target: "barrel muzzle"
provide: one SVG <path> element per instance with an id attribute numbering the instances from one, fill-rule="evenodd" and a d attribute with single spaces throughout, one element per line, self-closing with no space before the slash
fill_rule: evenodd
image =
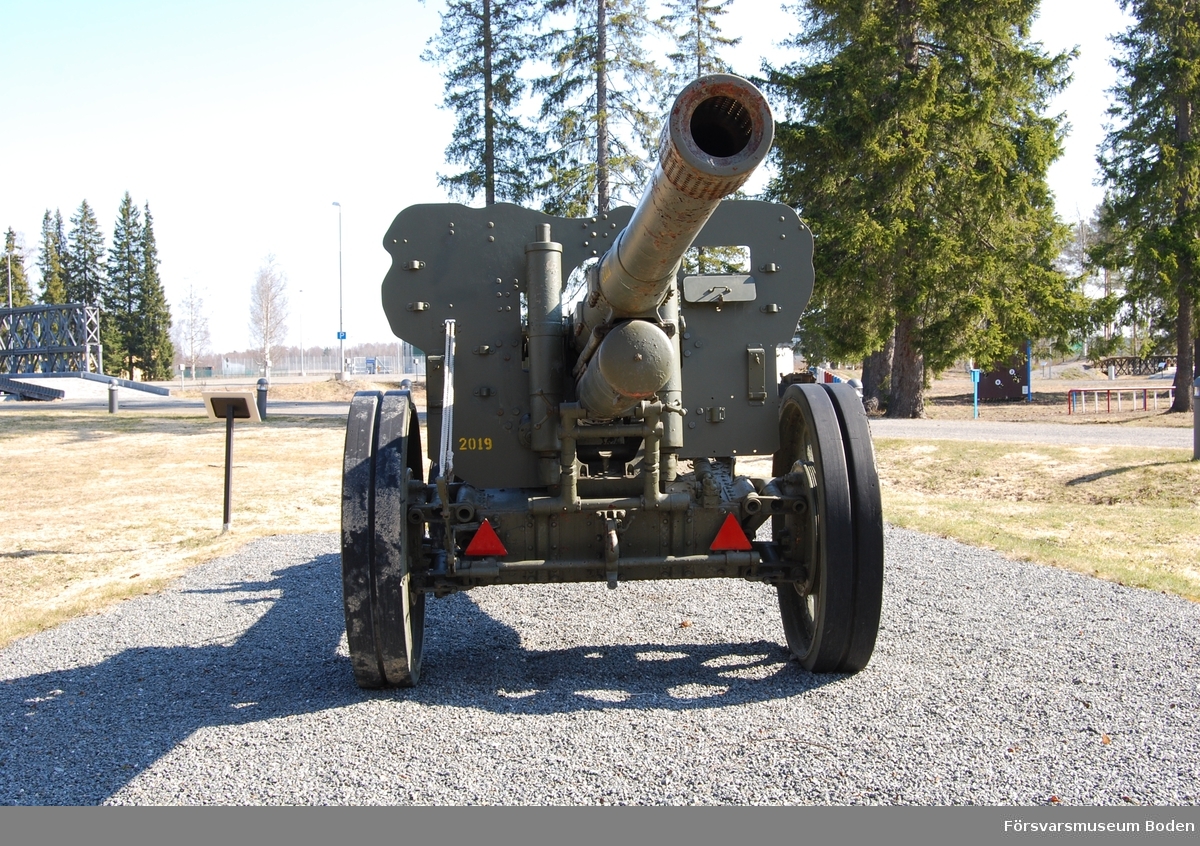
<path id="1" fill-rule="evenodd" d="M 664 125 L 657 166 L 629 224 L 600 263 L 598 278 L 603 297 L 617 316 L 638 316 L 656 308 L 674 281 L 677 265 L 722 199 L 737 191 L 767 155 L 773 140 L 774 122 L 765 97 L 751 82 L 733 75 L 715 74 L 692 81 L 677 97 Z"/>

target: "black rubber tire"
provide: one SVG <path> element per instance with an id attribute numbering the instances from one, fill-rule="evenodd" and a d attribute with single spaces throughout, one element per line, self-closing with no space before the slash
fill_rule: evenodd
<path id="1" fill-rule="evenodd" d="M 830 397 L 838 417 L 848 469 L 854 542 L 853 557 L 853 576 L 854 594 L 850 644 L 840 667 L 842 672 L 855 672 L 864 668 L 869 662 L 878 634 L 882 604 L 884 576 L 884 534 L 879 482 L 869 424 L 860 397 L 852 386 L 843 383 L 823 384 Z"/>
<path id="2" fill-rule="evenodd" d="M 347 425 L 342 498 L 342 565 L 344 609 L 349 650 L 356 683 L 364 689 L 415 685 L 419 678 L 424 622 L 425 594 L 411 590 L 411 566 L 419 557 L 421 537 L 407 519 L 408 480 L 420 480 L 420 448 L 415 409 L 406 391 L 387 392 L 358 392 L 352 400 Z"/>
<path id="3" fill-rule="evenodd" d="M 806 473 L 809 502 L 804 512 L 773 518 L 774 539 L 782 542 L 784 557 L 806 562 L 809 571 L 805 582 L 790 582 L 777 585 L 783 627 L 789 648 L 803 667 L 815 673 L 842 672 L 852 642 L 854 595 L 853 545 L 854 541 L 850 488 L 840 426 L 832 400 L 820 384 L 796 384 L 786 389 L 780 405 L 780 448 L 774 458 L 774 476 L 779 477 L 791 472 L 797 461 L 805 462 L 800 469 Z"/>
<path id="4" fill-rule="evenodd" d="M 355 679 L 360 688 L 379 688 L 385 684 L 377 653 L 371 599 L 371 564 L 374 542 L 374 456 L 378 410 L 382 396 L 379 392 L 359 392 L 352 399 L 348 415 L 343 469 L 341 535 L 344 610 L 349 653 Z"/>
<path id="5" fill-rule="evenodd" d="M 419 679 L 424 627 L 425 593 L 411 590 L 412 565 L 421 558 L 419 529 L 408 522 L 408 484 L 410 480 L 420 481 L 421 457 L 416 409 L 407 391 L 391 391 L 384 394 L 380 410 L 375 468 L 375 524 L 374 609 L 381 665 L 388 686 L 414 686 Z"/>

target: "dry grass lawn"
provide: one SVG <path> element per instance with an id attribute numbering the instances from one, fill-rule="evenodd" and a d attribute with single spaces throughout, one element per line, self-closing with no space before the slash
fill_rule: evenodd
<path id="1" fill-rule="evenodd" d="M 250 539 L 280 533 L 326 532 L 338 530 L 344 420 L 336 418 L 305 420 L 270 419 L 262 425 L 239 425 L 235 431 L 231 533 L 222 536 L 225 426 L 202 418 L 100 414 L 20 409 L 0 414 L 0 509 L 7 516 L 0 540 L 0 645 L 125 596 L 153 591 L 188 567 L 230 551 Z"/>
<path id="2" fill-rule="evenodd" d="M 1200 602 L 1200 462 L 1191 461 L 1191 451 L 1111 447 L 1057 446 L 881 439 L 875 442 L 881 482 L 885 519 L 894 524 L 1001 551 L 1010 556 L 1063 567 L 1131 585 L 1170 592 Z"/>
<path id="3" fill-rule="evenodd" d="M 6 518 L 0 538 L 0 645 L 128 596 L 154 591 L 190 566 L 227 553 L 248 540 L 266 535 L 338 531 L 344 418 L 294 419 L 272 417 L 263 425 L 239 425 L 234 441 L 233 532 L 221 535 L 225 426 L 202 418 L 159 414 L 70 412 L 33 406 L 0 413 L 0 506 Z M 885 516 L 889 522 L 1024 558 L 1200 600 L 1200 462 L 1190 462 L 1190 451 L 897 440 L 876 442 Z M 396 385 L 326 382 L 271 390 L 274 399 L 348 400 L 355 390 Z M 743 472 L 769 475 L 769 461 L 761 469 L 742 464 Z"/>
<path id="4" fill-rule="evenodd" d="M 356 392 L 367 390 L 397 390 L 400 386 L 399 381 L 352 380 L 338 381 L 330 379 L 301 382 L 277 382 L 271 385 L 268 392 L 268 410 L 271 402 L 277 401 L 298 402 L 350 402 Z M 203 388 L 189 388 L 185 390 L 172 389 L 172 396 L 200 399 Z M 411 387 L 411 393 L 419 406 L 424 407 L 424 387 L 422 383 Z M 216 388 L 224 387 L 218 382 L 213 382 L 211 387 Z"/>

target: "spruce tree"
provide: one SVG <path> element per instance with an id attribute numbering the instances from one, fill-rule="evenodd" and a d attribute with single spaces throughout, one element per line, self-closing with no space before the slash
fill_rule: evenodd
<path id="1" fill-rule="evenodd" d="M 1133 296 L 1161 302 L 1162 313 L 1172 320 L 1177 363 L 1173 412 L 1192 410 L 1192 378 L 1197 366 L 1193 345 L 1200 290 L 1200 129 L 1196 125 L 1200 94 L 1200 9 L 1195 2 L 1169 2 L 1165 0 L 1123 0 L 1121 7 L 1135 19 L 1129 29 L 1114 39 L 1117 50 L 1113 62 L 1120 75 L 1109 111 L 1114 123 L 1104 142 L 1099 159 L 1107 189 L 1106 212 L 1102 222 L 1109 232 L 1120 235 L 1109 239 L 1109 248 L 1126 254 Z"/>
<path id="2" fill-rule="evenodd" d="M 455 113 L 456 121 L 451 141 L 446 150 L 446 161 L 466 168 L 454 174 L 438 176 L 438 182 L 452 194 L 472 199 L 482 192 L 486 206 L 501 200 L 520 202 L 530 197 L 533 181 L 529 178 L 530 160 L 536 143 L 534 134 L 517 112 L 526 86 L 519 73 L 532 54 L 533 30 L 541 11 L 536 0 L 450 0 L 441 16 L 441 31 L 431 39 L 422 59 L 445 66 L 444 107 Z"/>
<path id="3" fill-rule="evenodd" d="M 723 35 L 720 20 L 734 0 L 671 0 L 666 4 L 667 10 L 659 25 L 672 35 L 678 49 L 667 56 L 672 65 L 665 91 L 671 97 L 684 85 L 698 77 L 715 73 L 727 73 L 732 70 L 719 54 L 721 48 L 735 46 L 742 40 Z"/>
<path id="4" fill-rule="evenodd" d="M 554 72 L 536 81 L 534 89 L 543 96 L 540 115 L 552 145 L 544 160 L 546 177 L 538 187 L 546 212 L 567 216 L 606 212 L 614 198 L 635 201 L 648 176 L 648 160 L 656 147 L 658 123 L 656 87 L 662 72 L 648 56 L 643 41 L 656 24 L 649 18 L 644 0 L 549 0 L 548 10 L 569 15 L 569 25 L 551 30 L 543 40 L 543 50 L 548 52 Z"/>
<path id="5" fill-rule="evenodd" d="M 147 202 L 144 208 L 141 248 L 141 268 L 138 284 L 138 312 L 132 337 L 133 358 L 146 380 L 167 380 L 171 378 L 175 355 L 175 350 L 170 335 L 172 319 L 158 269 L 159 263 L 151 213 Z"/>
<path id="6" fill-rule="evenodd" d="M 67 294 L 64 268 L 66 245 L 61 213 L 57 209 L 53 217 L 47 209 L 42 221 L 42 243 L 38 262 L 42 277 L 40 302 L 44 304 L 62 304 L 67 302 Z"/>
<path id="7" fill-rule="evenodd" d="M 94 306 L 100 306 L 105 284 L 104 257 L 105 249 L 104 240 L 94 212 L 85 199 L 71 220 L 72 227 L 64 263 L 66 293 L 68 302 Z"/>
<path id="8" fill-rule="evenodd" d="M 17 308 L 34 304 L 25 269 L 23 251 L 18 243 L 15 231 L 11 227 L 6 231 L 5 240 L 4 255 L 0 257 L 0 278 L 4 279 L 4 287 L 0 294 L 6 307 L 11 303 L 11 307 Z"/>
<path id="9" fill-rule="evenodd" d="M 802 53 L 801 61 L 779 68 L 766 67 L 771 90 L 791 111 L 779 127 L 774 155 L 779 171 L 769 190 L 774 197 L 797 207 L 818 236 L 816 254 L 818 286 L 802 325 L 806 351 L 819 357 L 859 356 L 883 349 L 894 332 L 889 416 L 922 416 L 926 378 L 968 355 L 984 364 L 1008 359 L 1027 338 L 1056 333 L 1077 316 L 1080 303 L 1063 274 L 1051 266 L 1067 233 L 1055 216 L 1045 170 L 1060 154 L 1062 121 L 1045 115 L 1047 101 L 1065 83 L 1070 55 L 1046 56 L 1028 35 L 1037 0 L 999 0 L 984 4 L 904 0 L 810 0 L 803 6 L 802 31 L 790 44 Z"/>
<path id="10" fill-rule="evenodd" d="M 109 254 L 107 280 L 102 298 L 101 337 L 105 352 L 105 361 L 111 372 L 121 372 L 131 379 L 135 378 L 137 331 L 141 304 L 140 287 L 143 270 L 142 250 L 143 230 L 140 212 L 127 191 L 119 207 Z"/>
<path id="11" fill-rule="evenodd" d="M 710 74 L 731 72 L 731 67 L 719 57 L 721 48 L 736 46 L 742 39 L 723 36 L 720 20 L 734 0 L 715 2 L 708 0 L 670 0 L 666 13 L 658 22 L 658 26 L 672 37 L 677 46 L 676 51 L 666 55 L 671 64 L 660 90 L 660 111 L 666 113 L 681 89 L 696 78 Z M 736 274 L 743 272 L 741 247 L 722 246 L 691 249 L 684 256 L 682 270 L 685 274 L 698 273 Z"/>

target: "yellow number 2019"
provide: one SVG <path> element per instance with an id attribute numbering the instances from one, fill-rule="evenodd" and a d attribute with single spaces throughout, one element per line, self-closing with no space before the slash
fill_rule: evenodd
<path id="1" fill-rule="evenodd" d="M 491 437 L 477 438 L 459 437 L 459 451 L 472 451 L 489 450 L 493 449 L 493 441 Z"/>

